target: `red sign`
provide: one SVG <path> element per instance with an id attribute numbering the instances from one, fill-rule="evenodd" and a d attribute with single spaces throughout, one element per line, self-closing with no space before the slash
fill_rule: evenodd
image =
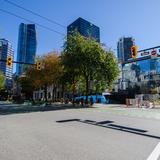
<path id="1" fill-rule="evenodd" d="M 157 52 L 158 51 L 154 50 L 152 51 L 151 52 L 151 56 L 152 58 L 157 57 Z"/>
<path id="2" fill-rule="evenodd" d="M 154 49 L 151 53 L 151 55 L 155 56 L 156 54 L 157 56 L 157 51 L 155 50 Z"/>

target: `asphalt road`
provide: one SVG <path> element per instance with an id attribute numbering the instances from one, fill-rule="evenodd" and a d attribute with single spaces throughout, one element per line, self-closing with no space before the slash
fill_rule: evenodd
<path id="1" fill-rule="evenodd" d="M 160 110 L 127 109 L 118 107 L 98 106 L 94 106 L 98 108 L 82 109 L 70 109 L 45 112 L 39 112 L 19 114 L 4 115 L 0 115 L 0 160 L 147 160 L 147 159 L 160 141 Z M 70 120 L 75 119 L 77 120 Z"/>

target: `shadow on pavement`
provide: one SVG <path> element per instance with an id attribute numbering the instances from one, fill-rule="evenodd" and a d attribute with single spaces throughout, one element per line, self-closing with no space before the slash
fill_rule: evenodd
<path id="1" fill-rule="evenodd" d="M 160 139 L 160 136 L 153 135 L 149 134 L 147 134 L 148 131 L 146 130 L 135 128 L 118 125 L 114 124 L 111 124 L 115 122 L 113 121 L 109 121 L 109 120 L 98 122 L 90 120 L 73 119 L 72 119 L 69 119 L 65 120 L 55 121 L 58 123 L 73 122 L 73 121 L 87 124 L 101 127 L 106 128 L 112 129 L 124 132 L 126 132 L 134 134 L 143 136 L 157 139 Z"/>

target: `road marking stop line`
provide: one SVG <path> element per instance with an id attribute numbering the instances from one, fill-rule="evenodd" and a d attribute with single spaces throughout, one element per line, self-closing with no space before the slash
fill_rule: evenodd
<path id="1" fill-rule="evenodd" d="M 150 155 L 147 160 L 158 160 L 158 159 L 160 155 L 160 142 L 159 142 L 153 151 Z"/>

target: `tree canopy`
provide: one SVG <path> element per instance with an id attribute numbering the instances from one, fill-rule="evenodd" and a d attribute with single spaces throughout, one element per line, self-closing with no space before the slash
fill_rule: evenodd
<path id="1" fill-rule="evenodd" d="M 62 67 L 60 59 L 60 56 L 55 52 L 51 52 L 41 57 L 37 58 L 37 61 L 41 63 L 41 70 L 37 70 L 35 66 L 33 67 L 31 67 L 26 70 L 25 77 L 20 77 L 20 82 L 22 87 L 22 91 L 25 93 L 30 90 L 31 91 L 32 89 L 32 93 L 34 90 L 38 90 L 42 88 L 45 90 L 45 98 L 47 98 L 46 93 L 47 95 L 47 86 L 54 84 L 57 84 L 61 76 L 62 72 Z"/>
<path id="2" fill-rule="evenodd" d="M 75 33 L 68 36 L 64 44 L 63 50 L 61 56 L 55 52 L 51 52 L 37 59 L 38 62 L 41 62 L 42 65 L 41 70 L 38 70 L 33 67 L 27 69 L 25 78 L 21 79 L 21 84 L 25 84 L 28 83 L 22 90 L 26 91 L 28 86 L 31 90 L 35 90 L 43 88 L 45 92 L 45 97 L 47 100 L 47 86 L 53 85 L 55 88 L 61 85 L 62 89 L 66 88 L 66 92 L 70 93 L 71 89 L 74 97 L 75 91 L 78 90 L 83 94 L 85 93 L 86 97 L 86 100 L 88 100 L 88 94 L 102 92 L 111 87 L 113 82 L 117 77 L 119 73 L 118 64 L 115 57 L 113 52 L 105 50 L 102 45 L 91 38 L 82 37 L 79 33 Z"/>
<path id="3" fill-rule="evenodd" d="M 6 79 L 3 73 L 1 71 L 0 73 L 0 90 L 4 89 L 5 85 L 5 79 Z"/>
<path id="4" fill-rule="evenodd" d="M 118 64 L 114 55 L 111 51 L 107 51 L 102 47 L 100 43 L 96 42 L 94 39 L 88 38 L 82 36 L 78 33 L 74 33 L 74 34 L 68 36 L 68 37 L 64 46 L 64 49 L 62 57 L 62 62 L 66 70 L 71 73 L 71 77 L 74 77 L 74 81 L 76 79 L 80 79 L 80 77 L 84 78 L 85 82 L 85 87 L 86 97 L 88 97 L 89 87 L 91 81 L 97 83 L 93 85 L 95 85 L 100 84 L 104 86 L 104 84 L 106 88 L 109 88 L 118 75 L 119 71 L 118 70 Z"/>

